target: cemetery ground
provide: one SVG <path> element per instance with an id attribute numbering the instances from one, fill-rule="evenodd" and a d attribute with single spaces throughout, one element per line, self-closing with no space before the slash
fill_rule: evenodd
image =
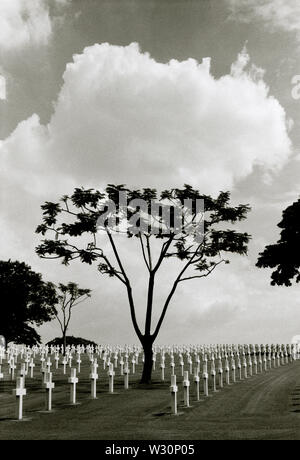
<path id="1" fill-rule="evenodd" d="M 221 440 L 229 439 L 238 440 L 287 440 L 300 439 L 300 360 L 266 371 L 230 385 L 226 385 L 215 394 L 210 391 L 210 397 L 205 397 L 201 386 L 201 401 L 196 401 L 192 378 L 190 392 L 190 409 L 183 406 L 182 378 L 178 368 L 178 407 L 179 415 L 170 415 L 170 374 L 166 369 L 165 382 L 160 380 L 160 368 L 153 371 L 153 384 L 150 388 L 138 384 L 141 373 L 141 363 L 137 367 L 136 375 L 130 374 L 130 388 L 125 391 L 123 377 L 116 371 L 113 394 L 109 394 L 107 371 L 99 364 L 99 379 L 97 383 L 97 400 L 90 399 L 89 363 L 86 357 L 83 361 L 77 389 L 77 400 L 79 404 L 74 406 L 69 405 L 70 391 L 67 381 L 70 374 L 70 368 L 64 376 L 62 366 L 52 372 L 55 385 L 53 393 L 53 412 L 45 413 L 45 390 L 42 386 L 42 379 L 37 364 L 34 374 L 34 378 L 26 377 L 27 395 L 24 399 L 24 421 L 15 421 L 16 400 L 12 393 L 16 383 L 9 380 L 8 374 L 0 383 L 0 440 L 52 440 L 56 439 L 73 440 Z"/>

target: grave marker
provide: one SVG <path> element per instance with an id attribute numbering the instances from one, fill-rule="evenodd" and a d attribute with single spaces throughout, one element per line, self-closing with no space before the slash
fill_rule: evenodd
<path id="1" fill-rule="evenodd" d="M 202 374 L 204 389 L 204 394 L 207 398 L 208 396 L 208 379 L 207 364 L 207 360 L 205 357 L 203 364 L 203 374 Z"/>
<path id="2" fill-rule="evenodd" d="M 110 363 L 109 368 L 108 374 L 109 380 L 109 393 L 113 393 L 114 391 L 114 374 L 115 376 L 114 368 L 112 363 Z"/>
<path id="3" fill-rule="evenodd" d="M 222 388 L 223 388 L 223 374 L 222 359 L 220 354 L 219 356 L 218 367 L 219 383 L 219 387 Z"/>
<path id="4" fill-rule="evenodd" d="M 200 378 L 198 374 L 196 367 L 194 370 L 194 380 L 196 391 L 196 400 L 199 401 L 200 399 Z"/>
<path id="5" fill-rule="evenodd" d="M 91 381 L 91 398 L 93 399 L 97 399 L 97 394 L 96 396 L 97 390 L 97 381 L 99 377 L 97 372 L 98 364 L 96 361 L 94 361 L 91 366 L 91 372 L 89 376 L 89 377 Z"/>
<path id="6" fill-rule="evenodd" d="M 68 383 L 70 383 L 70 403 L 74 405 L 76 404 L 76 386 L 79 380 L 78 379 L 76 375 L 76 368 L 71 368 L 71 374 L 69 378 L 68 379 Z"/>
<path id="7" fill-rule="evenodd" d="M 213 392 L 217 392 L 216 385 L 216 375 L 215 364 L 215 360 L 214 355 L 212 355 L 211 360 L 211 367 L 210 374 L 212 378 L 212 384 Z"/>
<path id="8" fill-rule="evenodd" d="M 226 354 L 225 361 L 225 366 L 226 380 L 226 384 L 229 385 L 230 385 L 230 372 L 229 363 L 227 355 Z"/>
<path id="9" fill-rule="evenodd" d="M 186 407 L 190 407 L 189 398 L 189 388 L 190 386 L 189 375 L 188 371 L 185 371 L 184 374 L 183 386 L 184 392 L 184 404 Z"/>
<path id="10" fill-rule="evenodd" d="M 171 396 L 171 407 L 172 413 L 176 415 L 177 413 L 177 397 L 178 387 L 176 384 L 176 375 L 172 375 L 171 378 L 171 384 L 170 388 Z"/>
<path id="11" fill-rule="evenodd" d="M 128 365 L 125 365 L 124 372 L 124 386 L 125 390 L 128 390 L 129 388 L 129 373 L 130 373 Z"/>
<path id="12" fill-rule="evenodd" d="M 52 411 L 52 392 L 55 387 L 55 383 L 52 380 L 52 374 L 51 372 L 47 372 L 46 375 L 45 383 L 46 395 L 46 411 Z"/>
<path id="13" fill-rule="evenodd" d="M 16 382 L 16 389 L 13 390 L 13 394 L 17 399 L 17 419 L 22 421 L 23 417 L 23 397 L 27 394 L 24 383 L 23 377 L 17 377 Z"/>

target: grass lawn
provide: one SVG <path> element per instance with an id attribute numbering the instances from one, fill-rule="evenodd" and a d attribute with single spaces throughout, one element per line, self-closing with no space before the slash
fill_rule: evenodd
<path id="1" fill-rule="evenodd" d="M 228 386 L 206 398 L 202 394 L 200 402 L 195 401 L 195 389 L 191 381 L 191 408 L 183 408 L 183 394 L 179 366 L 176 370 L 179 387 L 178 398 L 180 415 L 175 416 L 170 414 L 170 369 L 166 367 L 166 382 L 160 382 L 160 370 L 153 372 L 153 385 L 149 388 L 139 386 L 138 382 L 141 371 L 140 363 L 136 375 L 130 375 L 130 390 L 124 390 L 123 379 L 116 370 L 114 394 L 109 394 L 107 371 L 103 369 L 102 361 L 99 361 L 98 400 L 90 400 L 89 362 L 85 356 L 79 378 L 77 397 L 79 404 L 75 406 L 69 406 L 70 389 L 61 367 L 52 375 L 56 385 L 53 394 L 53 413 L 44 413 L 45 391 L 42 387 L 38 364 L 33 379 L 26 378 L 27 395 L 24 400 L 24 415 L 26 419 L 20 422 L 14 420 L 16 403 L 12 393 L 15 383 L 9 381 L 9 376 L 5 373 L 5 381 L 0 382 L 0 440 L 42 439 L 129 440 L 177 440 L 246 439 L 285 440 L 300 439 L 300 361 L 285 365 Z"/>

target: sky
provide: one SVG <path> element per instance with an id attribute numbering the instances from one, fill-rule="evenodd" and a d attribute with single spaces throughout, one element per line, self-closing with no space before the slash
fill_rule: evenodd
<path id="1" fill-rule="evenodd" d="M 100 189 L 109 183 L 123 183 L 133 187 L 173 188 L 188 183 L 214 196 L 221 190 L 230 190 L 233 204 L 249 204 L 252 210 L 247 219 L 236 228 L 252 234 L 248 257 L 232 256 L 230 265 L 218 268 L 209 278 L 182 283 L 173 300 L 158 338 L 158 343 L 250 343 L 289 342 L 300 330 L 299 287 L 270 287 L 270 271 L 254 267 L 260 251 L 279 238 L 278 224 L 283 210 L 299 198 L 300 148 L 300 99 L 293 97 L 293 78 L 300 74 L 300 6 L 297 0 L 113 0 L 0 0 L 0 232 L 0 258 L 25 261 L 45 279 L 56 283 L 74 281 L 82 287 L 92 289 L 92 297 L 74 311 L 68 333 L 103 343 L 121 344 L 137 342 L 130 319 L 126 294 L 122 285 L 97 273 L 96 268 L 75 263 L 66 268 L 57 261 L 40 259 L 34 252 L 41 239 L 34 230 L 41 221 L 41 205 L 45 201 L 53 201 L 81 186 Z M 119 239 L 118 243 L 132 280 L 139 323 L 143 327 L 145 306 L 146 273 L 130 240 Z M 162 269 L 155 297 L 154 325 L 177 268 Z M 54 321 L 43 326 L 38 330 L 45 342 L 59 335 L 59 325 Z"/>

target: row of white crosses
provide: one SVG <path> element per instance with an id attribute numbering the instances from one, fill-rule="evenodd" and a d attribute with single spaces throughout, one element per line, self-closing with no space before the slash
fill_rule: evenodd
<path id="1" fill-rule="evenodd" d="M 55 348 L 37 349 L 37 347 L 29 349 L 11 347 L 6 352 L 1 349 L 1 361 L 6 358 L 9 367 L 9 371 L 14 378 L 14 372 L 17 367 L 18 357 L 25 361 L 20 364 L 21 368 L 16 381 L 16 388 L 13 393 L 17 399 L 17 418 L 22 421 L 23 415 L 23 399 L 27 392 L 25 386 L 25 378 L 28 372 L 28 368 L 31 368 L 30 376 L 33 377 L 33 373 L 34 363 L 33 358 L 39 358 L 43 385 L 46 390 L 46 411 L 52 411 L 52 394 L 55 384 L 52 379 L 52 371 L 51 373 L 52 362 L 49 353 L 54 355 L 57 370 L 59 358 L 59 349 Z M 68 382 L 70 385 L 70 400 L 71 404 L 76 404 L 76 389 L 79 380 L 77 376 L 77 370 L 80 372 L 80 366 L 81 362 L 80 355 L 85 352 L 84 347 L 79 348 L 71 347 L 63 358 L 62 363 L 64 367 L 64 375 L 66 372 L 66 364 L 71 367 L 72 361 L 72 355 L 76 352 L 78 369 L 71 368 Z M 90 375 L 91 385 L 91 396 L 94 400 L 97 396 L 96 384 L 99 377 L 97 371 L 98 366 L 97 359 L 93 357 L 94 350 L 86 349 L 91 362 L 91 371 Z M 114 377 L 115 375 L 114 366 L 109 357 L 105 359 L 105 351 L 104 356 L 104 368 L 108 365 L 109 392 L 114 393 Z M 122 372 L 124 376 L 124 388 L 129 389 L 129 375 L 130 373 L 128 361 L 128 350 L 125 351 L 125 365 Z M 138 361 L 137 351 L 132 359 L 133 371 L 135 373 L 135 365 Z M 97 354 L 102 355 L 103 349 L 96 349 Z M 117 364 L 117 353 L 115 353 L 115 364 Z"/>
<path id="2" fill-rule="evenodd" d="M 280 366 L 300 357 L 298 347 L 289 345 L 256 346 L 250 345 L 215 345 L 203 346 L 193 346 L 153 347 L 153 368 L 155 369 L 156 361 L 160 356 L 161 381 L 165 380 L 166 361 L 169 360 L 171 377 L 172 410 L 177 414 L 177 390 L 175 370 L 177 361 L 180 367 L 180 372 L 183 379 L 184 405 L 189 407 L 189 392 L 190 388 L 189 374 L 193 376 L 197 400 L 200 400 L 200 380 L 203 379 L 203 394 L 208 397 L 209 385 L 208 361 L 210 364 L 210 374 L 213 392 L 217 391 L 217 379 L 219 388 L 223 388 L 224 382 L 224 370 L 226 384 L 235 383 L 237 376 L 240 380 L 272 368 Z M 91 369 L 90 373 L 91 389 L 91 395 L 93 399 L 97 398 L 98 359 L 102 360 L 103 370 L 107 369 L 110 393 L 114 393 L 114 383 L 115 369 L 120 365 L 120 375 L 124 376 L 124 388 L 129 389 L 130 364 L 134 375 L 140 357 L 144 360 L 141 348 L 137 347 L 81 346 L 72 346 L 66 348 L 66 353 L 62 360 L 64 375 L 70 367 L 70 375 L 69 379 L 71 404 L 76 404 L 76 388 L 79 380 L 77 375 L 81 370 L 81 355 L 86 354 L 90 361 Z M 30 377 L 32 378 L 35 365 L 34 360 L 39 359 L 41 372 L 43 377 L 43 384 L 46 391 L 46 411 L 52 411 L 52 393 L 55 386 L 51 370 L 53 358 L 55 362 L 55 366 L 57 370 L 62 349 L 58 346 L 44 347 L 24 347 L 12 346 L 5 350 L 0 348 L 0 380 L 3 379 L 2 365 L 6 360 L 12 380 L 14 379 L 18 361 L 21 367 L 17 377 L 15 394 L 18 402 L 18 418 L 22 419 L 23 403 L 23 398 L 26 394 L 25 380 L 30 368 Z M 77 369 L 71 366 L 75 357 Z M 189 370 L 184 370 L 186 365 Z"/>
<path id="3" fill-rule="evenodd" d="M 254 374 L 287 364 L 299 358 L 299 352 L 289 345 L 271 346 L 255 346 L 251 345 L 239 346 L 223 346 L 197 347 L 187 347 L 189 348 L 174 347 L 160 350 L 162 357 L 168 352 L 170 356 L 171 378 L 171 384 L 170 388 L 172 413 L 177 414 L 177 397 L 178 387 L 176 383 L 176 376 L 174 372 L 174 353 L 178 355 L 179 363 L 183 380 L 184 406 L 189 407 L 189 393 L 190 387 L 189 372 L 191 375 L 194 368 L 194 379 L 197 402 L 200 398 L 200 355 L 201 353 L 203 365 L 202 375 L 204 396 L 208 396 L 208 383 L 209 379 L 208 366 L 208 359 L 210 362 L 210 373 L 213 392 L 217 392 L 216 379 L 218 373 L 218 380 L 219 388 L 222 389 L 224 385 L 224 370 L 226 383 L 228 385 L 236 382 L 236 371 L 238 371 L 239 380 L 246 379 Z M 189 371 L 184 371 L 184 354 L 186 358 L 186 364 L 189 368 Z M 164 357 L 161 362 L 166 362 Z M 191 356 L 194 355 L 194 363 Z M 216 368 L 216 360 L 217 362 L 217 371 Z"/>
<path id="4" fill-rule="evenodd" d="M 190 374 L 195 365 L 200 372 L 200 353 L 202 356 L 206 353 L 211 357 L 212 353 L 222 358 L 226 355 L 240 354 L 244 354 L 243 361 L 248 352 L 249 357 L 254 348 L 247 346 L 239 353 L 242 347 L 224 346 L 214 346 L 206 347 L 202 346 L 200 347 L 179 348 L 173 347 L 170 352 L 170 346 L 163 349 L 154 350 L 153 357 L 153 369 L 155 370 L 156 357 L 157 353 L 161 353 L 161 359 L 160 364 L 162 380 L 164 380 L 165 372 L 165 354 L 170 354 L 170 358 L 171 374 L 174 374 L 175 367 L 174 354 L 178 354 L 182 377 L 184 370 L 184 355 L 186 355 L 186 363 L 189 368 Z M 87 347 L 86 353 L 88 353 L 92 363 L 94 358 L 94 353 L 102 359 L 103 363 L 103 369 L 109 368 L 110 363 L 113 362 L 116 369 L 119 360 L 121 376 L 123 375 L 125 366 L 132 366 L 132 372 L 134 375 L 141 350 L 136 349 L 133 354 L 132 350 L 124 349 L 113 350 L 107 347 L 96 347 L 95 351 L 93 347 Z M 59 347 L 46 347 L 39 350 L 37 346 L 32 349 L 22 349 L 20 354 L 26 364 L 26 373 L 31 367 L 31 373 L 33 373 L 34 364 L 33 360 L 39 352 L 41 367 L 46 362 L 47 367 L 52 365 L 50 357 L 48 357 L 49 352 L 54 355 L 55 364 L 57 370 L 60 358 L 59 355 Z M 288 354 L 293 359 L 291 351 L 288 346 L 281 346 L 279 350 L 272 349 L 261 346 L 259 365 L 267 366 L 267 362 L 273 361 L 274 366 L 279 365 L 288 360 Z M 84 347 L 67 347 L 67 351 L 62 360 L 65 374 L 67 366 L 72 368 L 72 362 L 75 352 L 76 354 L 77 372 L 80 373 L 81 367 L 81 354 L 85 352 Z M 18 355 L 16 350 L 12 349 L 7 354 L 10 366 L 10 374 L 14 377 Z M 131 363 L 129 363 L 129 358 L 131 352 Z M 193 363 L 192 354 L 195 355 Z M 252 364 L 257 365 L 256 361 Z M 263 355 L 263 361 L 260 360 Z"/>

